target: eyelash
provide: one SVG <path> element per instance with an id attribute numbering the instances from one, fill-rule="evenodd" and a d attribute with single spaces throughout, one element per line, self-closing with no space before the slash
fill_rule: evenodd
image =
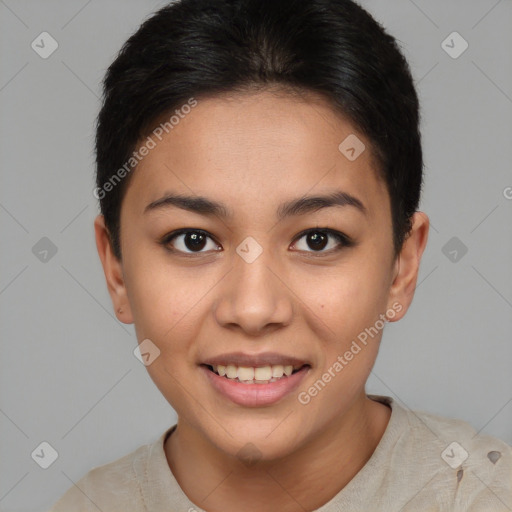
<path id="1" fill-rule="evenodd" d="M 302 238 L 311 233 L 319 233 L 332 236 L 339 242 L 338 247 L 325 251 L 298 251 L 301 252 L 310 253 L 309 255 L 313 257 L 320 257 L 326 255 L 330 255 L 344 248 L 353 247 L 356 243 L 346 235 L 338 231 L 328 228 L 310 228 L 299 233 L 294 239 L 293 244 L 297 243 Z M 188 257 L 194 257 L 203 253 L 202 251 L 194 252 L 187 252 L 171 248 L 169 245 L 174 239 L 183 234 L 192 233 L 196 233 L 201 234 L 209 238 L 219 245 L 209 233 L 201 229 L 183 228 L 167 234 L 160 240 L 160 244 L 167 250 L 172 253 L 176 253 Z"/>

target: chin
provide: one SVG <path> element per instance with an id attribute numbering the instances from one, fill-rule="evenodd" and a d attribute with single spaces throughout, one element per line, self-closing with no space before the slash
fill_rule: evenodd
<path id="1" fill-rule="evenodd" d="M 214 431 L 208 429 L 209 434 L 214 436 L 208 438 L 210 442 L 223 452 L 238 459 L 246 465 L 251 466 L 258 462 L 270 462 L 287 456 L 294 452 L 300 444 L 297 434 L 301 429 L 300 425 L 280 424 L 282 420 L 281 414 L 279 417 L 273 417 L 271 421 L 263 421 L 258 424 L 256 420 L 236 421 L 228 425 L 226 429 L 212 427 Z"/>

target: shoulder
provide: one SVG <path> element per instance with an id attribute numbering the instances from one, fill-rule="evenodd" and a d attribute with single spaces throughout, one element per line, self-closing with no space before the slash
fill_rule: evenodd
<path id="1" fill-rule="evenodd" d="M 410 439 L 414 444 L 418 459 L 432 474 L 431 487 L 438 494 L 451 510 L 474 512 L 487 510 L 502 511 L 512 511 L 512 446 L 495 437 L 478 432 L 466 421 L 445 417 L 422 411 L 413 411 L 408 410 L 405 415 L 410 431 Z"/>
<path id="2" fill-rule="evenodd" d="M 147 461 L 150 445 L 143 445 L 132 452 L 107 464 L 93 468 L 77 482 L 73 484 L 63 496 L 55 503 L 49 512 L 85 512 L 103 510 L 111 512 L 119 512 L 144 510 L 140 476 L 141 468 L 143 472 L 144 465 Z"/>

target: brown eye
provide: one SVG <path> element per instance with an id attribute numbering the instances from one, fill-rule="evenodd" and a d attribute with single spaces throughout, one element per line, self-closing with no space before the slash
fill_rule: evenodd
<path id="1" fill-rule="evenodd" d="M 218 246 L 208 234 L 201 230 L 183 229 L 176 232 L 174 232 L 168 235 L 162 240 L 162 244 L 170 250 L 187 254 L 206 252 L 210 250 L 217 250 Z M 209 244 L 208 240 L 213 241 Z M 168 248 L 169 245 L 173 247 Z M 206 251 L 202 250 L 206 248 Z"/>
<path id="2" fill-rule="evenodd" d="M 301 246 L 296 241 L 295 245 L 298 250 L 309 252 L 317 252 L 321 254 L 334 252 L 344 247 L 347 247 L 353 245 L 348 237 L 342 233 L 328 229 L 312 229 L 300 234 L 296 240 L 304 240 Z M 333 243 L 329 243 L 330 239 L 335 241 Z M 328 250 L 324 250 L 327 246 Z"/>
<path id="3" fill-rule="evenodd" d="M 328 242 L 329 235 L 324 233 L 318 232 L 312 232 L 306 235 L 306 241 L 307 245 L 315 250 L 315 251 L 324 249 L 327 246 Z"/>

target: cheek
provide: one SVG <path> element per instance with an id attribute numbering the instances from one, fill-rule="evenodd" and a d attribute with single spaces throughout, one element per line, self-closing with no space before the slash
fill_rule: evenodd
<path id="1" fill-rule="evenodd" d="M 187 313 L 193 308 L 200 286 L 196 280 L 195 285 L 187 283 L 176 269 L 160 261 L 156 261 L 144 256 L 142 252 L 126 254 L 125 269 L 125 282 L 138 340 L 149 338 L 158 346 L 161 351 L 165 351 L 169 341 L 176 337 L 175 332 L 186 327 Z"/>
<path id="2" fill-rule="evenodd" d="M 319 373 L 330 371 L 336 375 L 324 396 L 325 399 L 332 393 L 336 394 L 341 389 L 349 393 L 364 384 L 377 356 L 379 344 L 384 325 L 379 316 L 385 312 L 387 305 L 386 275 L 382 264 L 374 257 L 360 253 L 358 258 L 347 259 L 346 263 L 328 271 L 324 268 L 318 271 L 316 276 L 310 271 L 302 276 L 300 296 L 305 298 L 304 316 L 311 320 L 311 325 L 322 345 L 322 357 L 319 361 Z M 380 322 L 375 329 L 376 321 Z M 342 357 L 342 363 L 337 358 Z M 331 377 L 326 375 L 327 380 Z"/>
<path id="3" fill-rule="evenodd" d="M 137 258 L 133 257 L 126 262 L 126 285 L 134 320 L 136 334 L 139 344 L 148 338 L 153 345 L 149 345 L 156 356 L 146 369 L 153 382 L 174 409 L 181 412 L 187 408 L 186 393 L 183 393 L 183 384 L 194 369 L 194 340 L 198 338 L 199 317 L 201 310 L 201 297 L 206 293 L 200 279 L 188 279 L 177 269 L 170 266 L 155 263 L 147 258 Z"/>
<path id="4" fill-rule="evenodd" d="M 373 323 L 387 302 L 386 279 L 382 271 L 371 261 L 365 261 L 362 257 L 330 269 L 321 268 L 309 270 L 296 279 L 294 286 L 304 305 L 306 310 L 313 312 L 325 325 L 327 332 L 333 331 L 331 335 L 340 335 L 344 338 L 348 335 L 353 335 L 356 330 L 364 328 L 369 322 Z"/>

